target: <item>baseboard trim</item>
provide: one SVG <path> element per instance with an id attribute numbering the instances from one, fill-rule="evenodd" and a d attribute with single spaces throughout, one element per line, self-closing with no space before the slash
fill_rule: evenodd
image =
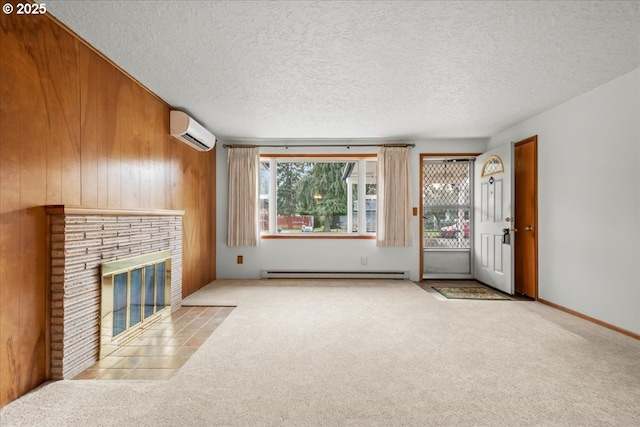
<path id="1" fill-rule="evenodd" d="M 640 334 L 635 333 L 633 332 L 616 326 L 591 317 L 581 313 L 543 299 L 538 298 L 537 301 L 544 304 L 578 317 L 596 324 L 603 327 L 610 329 L 619 333 L 629 336 L 638 340 L 640 340 Z"/>
<path id="2" fill-rule="evenodd" d="M 261 278 L 266 279 L 272 279 L 277 278 L 284 279 L 288 278 L 303 279 L 386 279 L 409 280 L 410 276 L 408 271 L 369 271 L 365 270 L 357 271 L 322 271 L 300 270 L 261 270 Z"/>

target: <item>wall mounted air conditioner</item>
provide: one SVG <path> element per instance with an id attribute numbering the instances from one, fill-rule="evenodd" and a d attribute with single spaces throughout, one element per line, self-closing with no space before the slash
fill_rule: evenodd
<path id="1" fill-rule="evenodd" d="M 200 151 L 210 151 L 215 145 L 216 140 L 215 136 L 192 118 L 185 113 L 177 110 L 172 110 L 170 113 L 170 134 L 179 140 Z"/>

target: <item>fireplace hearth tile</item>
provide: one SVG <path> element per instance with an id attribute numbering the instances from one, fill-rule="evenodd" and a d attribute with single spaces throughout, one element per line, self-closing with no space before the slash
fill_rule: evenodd
<path id="1" fill-rule="evenodd" d="M 73 380 L 169 380 L 189 359 L 232 311 L 235 307 L 181 307 L 166 318 L 158 322 L 135 338 L 87 369 L 73 377 Z"/>

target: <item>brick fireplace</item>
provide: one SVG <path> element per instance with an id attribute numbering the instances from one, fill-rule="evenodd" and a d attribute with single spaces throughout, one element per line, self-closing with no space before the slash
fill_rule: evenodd
<path id="1" fill-rule="evenodd" d="M 100 347 L 101 289 L 102 285 L 101 266 L 105 263 L 162 251 L 171 251 L 170 302 L 172 311 L 180 308 L 182 300 L 182 219 L 185 211 L 165 210 L 131 210 L 58 206 L 45 206 L 49 218 L 51 311 L 50 340 L 51 379 L 69 379 L 99 360 Z"/>

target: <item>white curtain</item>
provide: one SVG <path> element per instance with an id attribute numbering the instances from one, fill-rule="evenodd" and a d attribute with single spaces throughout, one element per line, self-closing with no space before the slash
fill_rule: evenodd
<path id="1" fill-rule="evenodd" d="M 257 246 L 259 241 L 258 207 L 259 197 L 258 177 L 259 171 L 259 149 L 255 147 L 228 148 L 228 221 L 227 243 L 228 247 L 247 246 Z"/>
<path id="2" fill-rule="evenodd" d="M 377 237 L 377 246 L 407 247 L 413 245 L 412 227 L 411 186 L 411 181 L 409 163 L 409 147 L 381 146 L 378 151 L 377 165 L 378 171 L 377 203 L 378 209 L 377 215 L 378 221 L 376 233 Z"/>

